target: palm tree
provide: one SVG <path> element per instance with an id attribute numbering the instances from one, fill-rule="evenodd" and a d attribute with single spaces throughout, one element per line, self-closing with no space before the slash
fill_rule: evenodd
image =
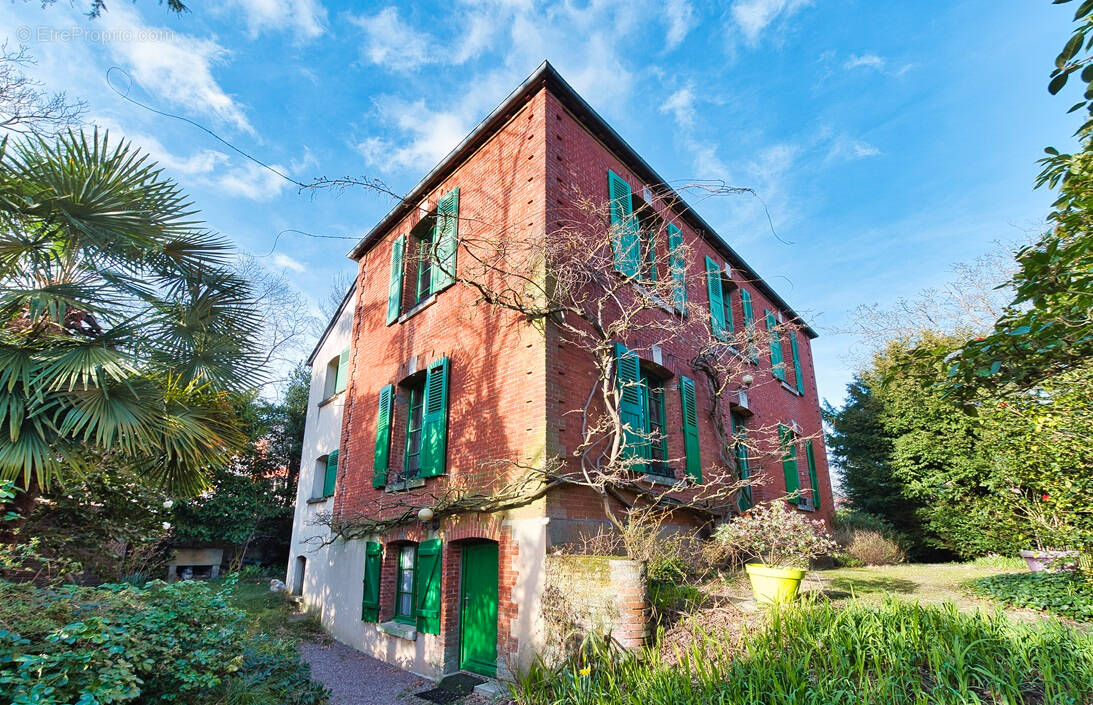
<path id="1" fill-rule="evenodd" d="M 229 270 L 233 252 L 226 239 L 203 228 L 186 196 L 149 158 L 124 140 L 113 146 L 97 129 L 91 136 L 70 132 L 52 144 L 35 137 L 15 144 L 0 141 L 0 482 L 17 482 L 29 491 L 90 472 L 105 462 L 128 463 L 177 494 L 195 492 L 206 486 L 206 469 L 225 462 L 243 442 L 231 403 L 232 395 L 256 384 L 254 341 L 260 324 L 249 285 Z"/>

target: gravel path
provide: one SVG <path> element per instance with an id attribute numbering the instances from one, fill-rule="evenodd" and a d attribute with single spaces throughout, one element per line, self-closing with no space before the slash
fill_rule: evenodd
<path id="1" fill-rule="evenodd" d="M 426 701 L 415 698 L 412 694 L 431 686 L 430 682 L 376 659 L 338 642 L 333 642 L 328 645 L 313 643 L 302 643 L 299 648 L 301 655 L 310 665 L 313 679 L 331 691 L 330 705 L 427 705 Z"/>

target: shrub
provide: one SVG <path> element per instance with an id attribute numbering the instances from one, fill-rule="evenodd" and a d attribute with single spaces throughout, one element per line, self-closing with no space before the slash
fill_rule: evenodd
<path id="1" fill-rule="evenodd" d="M 14 705 L 76 703 L 85 704 L 192 702 L 214 697 L 241 679 L 256 683 L 271 679 L 294 683 L 302 703 L 320 703 L 324 694 L 317 686 L 305 687 L 307 673 L 290 644 L 248 635 L 246 613 L 228 604 L 230 590 L 215 590 L 205 583 L 189 581 L 172 584 L 153 582 L 143 589 L 128 585 L 105 585 L 98 588 L 67 586 L 45 591 L 28 584 L 0 583 L 0 655 L 0 687 Z M 251 703 L 281 703 L 279 696 Z"/>
<path id="2" fill-rule="evenodd" d="M 995 599 L 1007 605 L 1041 610 L 1076 620 L 1093 622 L 1093 583 L 1083 575 L 1070 573 L 1028 572 L 991 576 L 970 581 L 966 584 L 974 593 Z"/>
<path id="3" fill-rule="evenodd" d="M 872 530 L 858 530 L 853 535 L 849 544 L 845 547 L 844 552 L 849 556 L 865 565 L 890 565 L 905 562 L 906 555 L 900 546 L 881 532 Z"/>
<path id="4" fill-rule="evenodd" d="M 774 611 L 766 628 L 747 635 L 735 650 L 730 635 L 708 636 L 669 661 L 655 648 L 631 655 L 601 649 L 583 652 L 555 669 L 536 664 L 513 684 L 513 697 L 523 705 L 551 705 L 564 702 L 585 705 L 674 705 L 716 703 L 778 703 L 782 705 L 814 705 L 818 703 L 854 703 L 858 705 L 962 705 L 987 702 L 1021 705 L 1089 702 L 1093 694 L 1093 637 L 1056 623 L 1030 624 L 1009 621 L 1003 614 L 961 613 L 952 604 L 934 607 L 891 600 L 878 608 L 855 602 L 842 609 L 829 603 L 792 605 Z"/>
<path id="5" fill-rule="evenodd" d="M 737 553 L 757 558 L 768 565 L 807 568 L 810 560 L 832 552 L 836 547 L 822 521 L 809 519 L 801 512 L 789 509 L 784 501 L 776 501 L 756 506 L 742 516 L 734 519 L 718 528 L 715 534 L 717 540 Z"/>

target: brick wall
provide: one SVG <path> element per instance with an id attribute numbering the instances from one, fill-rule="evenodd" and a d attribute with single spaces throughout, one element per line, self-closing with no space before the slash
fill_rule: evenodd
<path id="1" fill-rule="evenodd" d="M 641 194 L 643 184 L 632 172 L 561 105 L 553 95 L 546 95 L 546 118 L 548 227 L 566 219 L 576 193 L 607 202 L 607 175 L 609 168 L 627 180 L 635 194 Z M 748 394 L 752 428 L 798 423 L 801 438 L 812 437 L 821 501 L 818 516 L 830 522 L 833 512 L 827 461 L 823 443 L 820 411 L 809 338 L 798 330 L 797 335 L 805 394 L 799 395 L 772 376 L 768 349 L 761 345 L 759 363 L 751 371 L 755 380 Z M 558 331 L 547 331 L 547 415 L 551 423 L 547 437 L 554 452 L 575 448 L 581 433 L 574 416 L 564 413 L 580 407 L 597 374 L 581 351 L 559 339 Z M 719 444 L 710 412 L 713 403 L 708 388 L 687 363 L 696 351 L 683 345 L 663 345 L 663 366 L 674 375 L 664 392 L 670 458 L 684 457 L 683 438 L 679 430 L 681 415 L 677 375 L 684 374 L 695 379 L 702 461 L 704 468 L 717 460 Z M 547 509 L 552 518 L 593 519 L 604 516 L 602 502 L 581 489 L 555 493 Z M 709 255 L 723 265 L 726 260 L 686 222 L 660 204 L 659 209 L 667 220 L 678 225 L 698 267 Z M 768 456 L 762 464 L 752 463 L 752 474 L 766 473 L 767 484 L 753 490 L 757 501 L 785 495 L 785 481 L 780 461 Z M 752 282 L 737 279 L 735 283 L 751 292 L 755 319 L 761 327 L 764 310 L 779 311 Z M 690 307 L 708 307 L 708 295 L 701 277 L 690 274 L 686 299 Z M 808 487 L 807 465 L 802 446 L 797 455 L 802 487 Z M 795 383 L 788 342 L 783 341 L 789 384 Z M 738 294 L 732 296 L 735 322 L 744 320 Z M 773 453 L 777 444 L 772 434 L 768 448 Z"/>
<path id="2" fill-rule="evenodd" d="M 609 636 L 625 648 L 640 648 L 650 635 L 650 607 L 647 590 L 646 567 L 643 562 L 613 557 L 557 554 L 547 555 L 547 570 L 546 574 L 547 596 L 544 600 L 548 630 L 548 643 L 556 647 L 574 630 Z"/>

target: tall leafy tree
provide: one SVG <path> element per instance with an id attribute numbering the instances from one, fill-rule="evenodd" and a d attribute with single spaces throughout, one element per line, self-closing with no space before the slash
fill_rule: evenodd
<path id="1" fill-rule="evenodd" d="M 209 468 L 225 464 L 245 440 L 237 425 L 232 395 L 255 385 L 253 341 L 260 324 L 249 286 L 227 268 L 233 251 L 225 239 L 203 228 L 183 191 L 144 155 L 124 141 L 114 144 L 97 129 L 93 134 L 69 133 L 52 143 L 39 139 L 0 143 L 0 434 L 0 479 L 16 480 L 29 490 L 96 469 L 90 457 L 128 464 L 173 492 L 193 492 L 204 488 Z"/>

